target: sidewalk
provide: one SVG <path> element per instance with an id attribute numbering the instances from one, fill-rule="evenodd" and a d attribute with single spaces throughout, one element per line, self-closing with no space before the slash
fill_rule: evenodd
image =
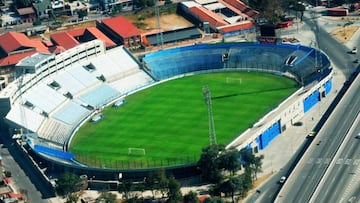
<path id="1" fill-rule="evenodd" d="M 264 150 L 260 151 L 260 154 L 264 155 L 263 164 L 262 166 L 263 172 L 259 173 L 257 177 L 263 177 L 281 171 L 284 166 L 292 159 L 294 154 L 304 141 L 308 133 L 311 132 L 336 96 L 339 90 L 342 88 L 343 84 L 346 80 L 345 76 L 334 66 L 333 84 L 333 88 L 329 95 L 323 99 L 305 114 L 303 118 L 301 118 L 302 126 L 292 126 L 288 128 L 279 136 L 268 145 Z M 284 37 L 294 37 L 298 39 L 302 45 L 310 46 L 315 37 L 314 33 L 309 29 L 306 28 L 302 22 L 299 28 L 302 32 L 295 32 L 292 34 Z M 359 42 L 360 31 L 358 30 L 354 35 L 351 40 L 346 43 L 346 47 L 352 47 Z M 319 26 L 323 26 L 329 32 L 335 27 L 328 27 L 323 25 L 327 25 L 326 21 L 319 19 Z M 242 201 L 247 203 L 247 197 Z M 255 192 L 257 188 L 253 188 L 253 192 Z"/>

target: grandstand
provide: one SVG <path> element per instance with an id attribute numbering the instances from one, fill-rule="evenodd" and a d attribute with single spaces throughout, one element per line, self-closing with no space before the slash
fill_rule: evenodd
<path id="1" fill-rule="evenodd" d="M 314 82 L 319 82 L 303 94 L 302 98 L 284 112 L 280 112 L 268 123 L 261 123 L 251 137 L 246 139 L 240 135 L 235 141 L 237 147 L 252 147 L 257 146 L 260 150 L 265 148 L 272 140 L 281 133 L 282 127 L 298 119 L 318 102 L 323 92 L 326 96 L 331 90 L 331 67 L 327 56 L 315 49 L 299 45 L 279 44 L 239 43 L 213 44 L 200 44 L 163 50 L 145 55 L 142 59 L 143 64 L 139 64 L 125 48 L 120 47 L 105 51 L 103 42 L 96 41 L 81 45 L 58 55 L 48 55 L 36 63 L 19 66 L 19 70 L 25 69 L 30 71 L 18 71 L 26 74 L 21 76 L 22 80 L 18 80 L 13 84 L 9 85 L 0 95 L 0 108 L 6 115 L 5 120 L 10 129 L 23 128 L 28 129 L 33 149 L 39 153 L 56 162 L 60 160 L 68 164 L 73 161 L 73 155 L 66 153 L 66 146 L 71 140 L 73 134 L 76 129 L 95 115 L 104 107 L 123 99 L 127 95 L 153 84 L 184 75 L 204 72 L 233 70 L 246 71 L 263 71 L 291 77 L 304 86 Z M 104 175 L 103 169 L 91 169 L 102 171 L 98 173 Z M 76 166 L 80 169 L 79 163 L 73 162 Z"/>
<path id="2" fill-rule="evenodd" d="M 46 147 L 47 143 L 40 140 L 44 140 L 63 148 L 67 143 L 75 129 L 100 109 L 114 102 L 124 95 L 135 89 L 152 83 L 153 81 L 149 75 L 140 69 L 139 65 L 126 51 L 123 47 L 119 47 L 107 52 L 99 52 L 96 57 L 85 57 L 81 60 L 76 61 L 73 59 L 79 53 L 72 50 L 65 53 L 58 62 L 49 67 L 48 61 L 53 61 L 54 55 L 48 55 L 41 57 L 34 56 L 24 59 L 18 69 L 26 69 L 32 71 L 24 71 L 29 74 L 20 76 L 22 80 L 18 80 L 26 85 L 20 84 L 17 86 L 27 86 L 15 100 L 14 98 L 12 107 L 7 114 L 6 119 L 7 123 L 14 128 L 26 128 L 32 135 L 31 137 L 33 144 L 41 143 L 40 145 Z M 36 83 L 32 82 L 43 72 L 49 72 L 45 77 L 41 77 Z M 6 95 L 9 100 L 15 96 L 10 94 Z M 69 63 L 64 63 L 64 61 L 72 61 Z M 68 59 L 63 57 L 68 55 Z M 103 50 L 102 47 L 98 50 Z M 14 90 L 15 93 L 19 91 Z"/>
<path id="3" fill-rule="evenodd" d="M 320 79 L 329 73 L 329 68 L 330 64 L 325 55 L 318 53 L 320 61 L 316 63 L 314 59 L 316 50 L 299 45 L 293 45 L 281 44 L 277 45 L 267 44 L 260 45 L 252 43 L 233 44 L 229 43 L 218 45 L 198 44 L 196 45 L 165 50 L 146 55 L 143 59 L 149 71 L 156 79 L 161 80 L 181 74 L 198 71 L 216 69 L 230 69 L 251 70 L 288 73 L 301 84 L 307 84 L 315 79 Z M 289 58 L 293 58 L 292 64 L 285 63 Z M 316 64 L 322 64 L 322 66 L 316 67 Z"/>

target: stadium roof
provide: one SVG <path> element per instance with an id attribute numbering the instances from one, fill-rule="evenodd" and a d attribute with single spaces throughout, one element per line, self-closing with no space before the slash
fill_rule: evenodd
<path id="1" fill-rule="evenodd" d="M 164 43 L 169 43 L 173 42 L 180 41 L 197 38 L 201 38 L 203 36 L 202 35 L 199 30 L 195 27 L 191 28 L 189 28 L 178 30 L 163 32 L 162 34 Z M 153 45 L 157 45 L 158 43 L 158 38 L 156 33 L 146 36 L 146 38 L 149 44 Z"/>
<path id="2" fill-rule="evenodd" d="M 18 66 L 34 66 L 39 63 L 39 62 L 49 58 L 49 57 L 53 55 L 51 54 L 40 53 L 37 53 L 33 54 L 24 58 L 20 61 L 19 62 L 17 65 Z"/>
<path id="3" fill-rule="evenodd" d="M 125 18 L 121 16 L 116 16 L 118 17 L 110 18 L 102 20 L 102 23 L 113 31 L 120 36 L 124 38 L 133 37 L 131 36 L 136 36 L 140 35 L 140 32 L 137 27 L 136 27 L 130 22 Z"/>

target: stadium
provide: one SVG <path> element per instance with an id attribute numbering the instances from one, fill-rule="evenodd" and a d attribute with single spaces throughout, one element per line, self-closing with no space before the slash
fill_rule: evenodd
<path id="1" fill-rule="evenodd" d="M 244 72 L 262 72 L 290 78 L 300 85 L 299 89 L 275 108 L 226 145 L 241 149 L 246 147 L 251 148 L 256 152 L 263 149 L 288 126 L 293 125 L 309 110 L 330 93 L 332 86 L 332 70 L 330 62 L 327 56 L 319 50 L 297 44 L 226 43 L 212 44 L 199 44 L 162 50 L 137 57 L 123 47 L 119 47 L 106 51 L 104 43 L 98 39 L 83 44 L 56 55 L 38 53 L 24 59 L 16 65 L 17 79 L 0 93 L 0 113 L 5 118 L 1 125 L 8 128 L 14 139 L 18 139 L 19 146 L 34 161 L 34 165 L 45 178 L 51 173 L 68 171 L 102 180 L 112 180 L 117 181 L 121 178 L 142 179 L 148 172 L 162 167 L 177 178 L 187 177 L 197 173 L 196 163 L 192 162 L 180 165 L 171 164 L 152 167 L 125 167 L 116 168 L 103 166 L 91 166 L 83 163 L 68 149 L 77 131 L 88 121 L 101 122 L 103 109 L 113 106 L 122 106 L 126 101 L 126 97 L 140 91 L 171 80 L 177 78 L 204 73 L 237 71 Z"/>

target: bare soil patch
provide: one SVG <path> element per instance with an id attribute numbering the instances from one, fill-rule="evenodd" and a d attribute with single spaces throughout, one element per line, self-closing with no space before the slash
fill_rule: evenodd
<path id="1" fill-rule="evenodd" d="M 174 13 L 172 14 L 165 14 L 160 15 L 160 27 L 162 31 L 168 31 L 176 29 L 189 27 L 193 26 L 193 24 L 181 16 L 178 15 Z M 141 15 L 133 15 L 131 16 L 124 16 L 128 19 L 135 25 L 139 28 L 142 33 L 149 32 L 158 28 L 156 17 L 148 17 L 143 20 L 141 20 Z"/>
<path id="2" fill-rule="evenodd" d="M 359 28 L 360 26 L 350 26 L 346 27 L 341 27 L 334 30 L 331 33 L 337 40 L 343 43 L 349 42 L 348 41 L 352 38 L 355 33 Z"/>

